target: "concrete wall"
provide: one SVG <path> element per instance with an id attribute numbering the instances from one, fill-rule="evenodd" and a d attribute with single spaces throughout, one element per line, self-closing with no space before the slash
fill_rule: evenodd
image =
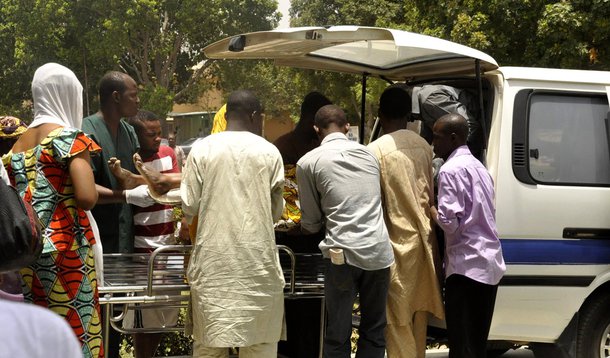
<path id="1" fill-rule="evenodd" d="M 204 135 L 208 135 L 211 128 L 211 122 L 207 123 L 208 115 L 197 116 L 193 115 L 181 116 L 180 114 L 204 112 L 216 112 L 223 104 L 223 97 L 220 91 L 213 89 L 203 94 L 199 99 L 197 103 L 191 104 L 174 104 L 172 111 L 173 117 L 168 116 L 167 123 L 166 133 L 176 131 L 177 128 L 176 142 L 179 144 L 187 139 L 198 136 L 200 127 L 203 131 Z M 294 124 L 287 114 L 274 117 L 267 114 L 264 124 L 264 137 L 271 142 L 272 142 L 280 136 L 290 131 L 294 128 Z"/>

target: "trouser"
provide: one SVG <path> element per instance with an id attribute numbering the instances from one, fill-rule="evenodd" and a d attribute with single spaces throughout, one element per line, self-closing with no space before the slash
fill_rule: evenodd
<path id="1" fill-rule="evenodd" d="M 425 358 L 428 316 L 428 312 L 420 311 L 414 313 L 412 321 L 405 325 L 388 324 L 385 331 L 388 358 Z"/>
<path id="2" fill-rule="evenodd" d="M 448 330 L 449 358 L 486 358 L 486 345 L 492 319 L 498 285 L 489 285 L 478 282 L 462 275 L 454 274 L 446 278 L 445 291 L 445 309 L 447 329 Z"/>
<path id="3" fill-rule="evenodd" d="M 286 326 L 287 330 L 287 340 L 278 342 L 278 352 L 284 356 L 292 358 L 316 358 L 319 356 L 320 344 L 320 323 L 322 304 L 321 299 L 287 299 L 284 301 Z"/>
<path id="4" fill-rule="evenodd" d="M 386 326 L 386 306 L 389 281 L 389 268 L 379 270 L 367 271 L 347 264 L 335 265 L 325 258 L 326 264 L 325 286 L 324 290 L 326 303 L 327 324 L 324 341 L 323 356 L 327 358 L 349 358 L 351 353 L 352 310 L 354 301 L 358 292 L 361 316 L 356 358 L 383 358 L 385 353 L 385 343 L 384 330 Z"/>
<path id="5" fill-rule="evenodd" d="M 262 343 L 239 348 L 239 358 L 266 358 L 277 357 L 277 342 L 272 343 Z M 206 347 L 195 341 L 193 345 L 193 358 L 229 358 L 229 348 L 211 347 Z"/>
<path id="6" fill-rule="evenodd" d="M 318 358 L 320 349 L 320 323 L 322 304 L 322 300 L 309 298 L 299 299 L 289 299 L 284 300 L 287 340 L 278 342 L 278 352 L 283 356 L 291 358 Z M 322 231 L 320 233 L 311 235 L 283 235 L 280 233 L 276 234 L 276 243 L 288 246 L 295 254 L 310 253 L 321 254 L 318 245 L 324 238 L 326 232 Z M 311 261 L 302 261 L 311 264 L 304 267 L 301 264 L 301 256 L 296 259 L 296 268 L 297 272 L 306 270 L 305 275 L 311 277 L 318 275 L 318 265 L 313 265 Z"/>
<path id="7" fill-rule="evenodd" d="M 121 333 L 117 331 L 110 326 L 109 335 L 108 337 L 103 337 L 103 341 L 108 341 L 108 349 L 105 354 L 107 358 L 120 358 L 120 347 L 122 339 Z M 101 311 L 101 322 L 104 322 L 104 326 L 105 324 L 106 316 L 106 312 L 105 307 L 102 307 Z"/>

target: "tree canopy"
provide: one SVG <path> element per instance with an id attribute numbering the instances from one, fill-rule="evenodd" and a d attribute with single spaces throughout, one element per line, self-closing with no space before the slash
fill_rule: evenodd
<path id="1" fill-rule="evenodd" d="M 23 101 L 29 98 L 29 86 L 34 70 L 44 63 L 54 61 L 64 64 L 75 72 L 87 90 L 86 109 L 96 112 L 95 89 L 98 79 L 108 70 L 116 69 L 129 73 L 141 87 L 141 101 L 145 107 L 159 113 L 168 113 L 173 102 L 190 102 L 205 89 L 206 81 L 200 81 L 210 65 L 204 61 L 201 49 L 212 42 L 228 35 L 246 31 L 266 30 L 274 28 L 279 20 L 276 0 L 0 0 L 0 44 L 5 55 L 0 61 L 0 72 L 3 76 L 0 86 L 0 102 L 4 108 L 18 111 Z"/>
<path id="2" fill-rule="evenodd" d="M 172 103 L 193 102 L 205 89 L 215 86 L 227 93 L 238 88 L 253 88 L 260 94 L 269 112 L 297 114 L 301 98 L 310 90 L 318 90 L 348 110 L 351 116 L 358 117 L 361 77 L 312 71 L 278 68 L 265 61 L 203 61 L 202 48 L 220 38 L 245 32 L 273 29 L 278 22 L 277 1 L 271 0 L 0 0 L 0 45 L 4 55 L 0 60 L 0 111 L 18 113 L 30 95 L 29 86 L 34 70 L 45 62 L 56 61 L 73 69 L 87 90 L 86 109 L 96 111 L 95 87 L 102 74 L 111 69 L 123 70 L 133 76 L 140 86 L 143 106 L 160 113 L 168 112 Z M 291 0 L 291 26 L 313 26 L 347 24 L 396 28 L 443 38 L 476 48 L 491 55 L 502 65 L 610 70 L 610 0 L 449 0 L 440 5 L 436 0 L 380 0 L 373 2 L 350 0 Z M 372 107 L 385 83 L 371 80 L 369 103 Z M 375 108 L 369 107 L 369 113 L 376 113 Z"/>
<path id="3" fill-rule="evenodd" d="M 478 49 L 491 55 L 501 65 L 610 70 L 610 0 L 456 0 L 446 1 L 441 4 L 435 0 L 381 0 L 373 2 L 362 2 L 351 0 L 291 0 L 291 26 L 314 26 L 352 24 L 393 28 L 439 37 Z M 335 98 L 337 102 L 348 103 L 360 97 L 360 78 L 355 76 L 350 79 L 343 78 L 343 85 L 350 89 L 348 95 Z M 376 113 L 376 102 L 386 84 L 375 82 L 375 86 L 370 86 L 367 96 L 369 103 L 369 115 Z M 332 76 L 327 80 L 334 81 Z"/>
<path id="4" fill-rule="evenodd" d="M 365 4 L 350 0 L 292 0 L 291 14 L 293 26 L 332 24 L 353 24 L 396 28 L 439 37 L 478 49 L 491 55 L 502 65 L 573 68 L 610 70 L 610 0 L 457 0 L 445 1 L 441 6 L 437 0 L 382 0 Z"/>

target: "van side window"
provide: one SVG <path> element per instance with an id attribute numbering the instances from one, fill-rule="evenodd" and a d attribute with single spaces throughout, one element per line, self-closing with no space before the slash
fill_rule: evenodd
<path id="1" fill-rule="evenodd" d="M 531 91 L 529 97 L 527 119 L 527 149 L 524 153 L 528 160 L 529 175 L 536 183 L 574 185 L 610 185 L 610 131 L 608 117 L 609 106 L 607 97 L 603 95 L 562 94 L 555 92 L 545 92 Z"/>

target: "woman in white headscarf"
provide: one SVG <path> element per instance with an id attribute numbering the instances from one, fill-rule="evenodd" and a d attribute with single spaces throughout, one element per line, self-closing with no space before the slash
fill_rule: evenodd
<path id="1" fill-rule="evenodd" d="M 58 64 L 50 63 L 39 67 L 34 75 L 32 86 L 34 109 L 34 121 L 17 141 L 10 152 L 1 158 L 11 181 L 23 198 L 31 203 L 43 226 L 43 252 L 35 263 L 20 271 L 24 282 L 24 294 L 25 300 L 50 309 L 64 317 L 71 326 L 80 341 L 84 357 L 103 357 L 100 312 L 93 249 L 95 242 L 89 219 L 85 212 L 93 207 L 97 200 L 97 193 L 90 163 L 90 153 L 101 149 L 79 129 L 82 117 L 82 86 L 72 71 Z"/>

